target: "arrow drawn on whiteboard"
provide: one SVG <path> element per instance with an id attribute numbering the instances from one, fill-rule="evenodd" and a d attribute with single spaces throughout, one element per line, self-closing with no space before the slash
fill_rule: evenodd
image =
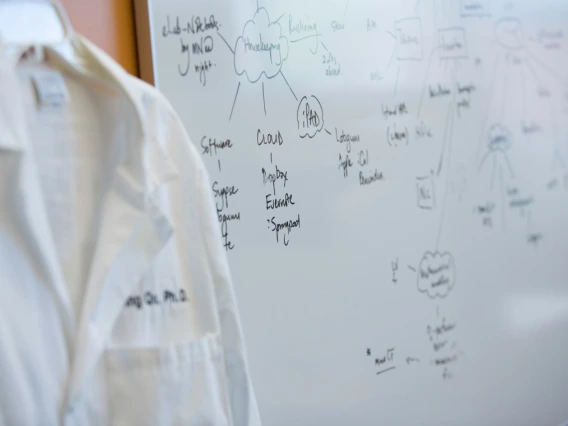
<path id="1" fill-rule="evenodd" d="M 409 356 L 406 359 L 407 366 L 408 365 L 410 365 L 412 363 L 420 363 L 420 359 Z"/>

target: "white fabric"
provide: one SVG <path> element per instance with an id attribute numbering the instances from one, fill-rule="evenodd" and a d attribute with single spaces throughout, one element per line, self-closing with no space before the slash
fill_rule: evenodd
<path id="1" fill-rule="evenodd" d="M 222 246 L 207 174 L 199 156 L 171 107 L 156 90 L 132 77 L 97 48 L 76 35 L 64 50 L 46 49 L 47 66 L 0 53 L 0 255 L 0 425 L 168 425 L 257 426 L 260 421 L 247 365 L 244 342 L 227 262 Z M 41 109 L 34 94 L 33 75 L 55 69 L 63 75 L 68 96 L 64 105 Z"/>

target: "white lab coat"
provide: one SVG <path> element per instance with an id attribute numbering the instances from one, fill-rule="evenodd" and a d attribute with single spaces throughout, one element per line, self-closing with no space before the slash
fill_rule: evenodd
<path id="1" fill-rule="evenodd" d="M 260 422 L 247 364 L 242 332 L 205 166 L 169 104 L 155 89 L 130 76 L 102 51 L 76 35 L 68 45 L 58 50 L 46 49 L 49 59 L 66 75 L 74 75 L 113 87 L 123 99 L 124 113 L 115 118 L 128 126 L 125 140 L 111 140 L 112 158 L 99 180 L 106 182 L 92 222 L 97 224 L 95 247 L 79 305 L 73 302 L 68 289 L 76 284 L 65 282 L 46 209 L 47 198 L 38 173 L 38 161 L 42 160 L 33 147 L 41 145 L 41 140 L 32 140 L 22 104 L 15 55 L 0 55 L 0 425 L 166 425 L 257 426 Z M 79 214 L 76 220 L 92 215 L 92 211 L 81 211 L 81 206 L 94 204 L 75 199 Z"/>

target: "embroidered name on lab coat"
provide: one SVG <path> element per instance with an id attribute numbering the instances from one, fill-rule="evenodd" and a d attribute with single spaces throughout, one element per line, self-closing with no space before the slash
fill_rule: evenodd
<path id="1" fill-rule="evenodd" d="M 125 308 L 134 308 L 141 309 L 145 306 L 149 307 L 153 307 L 161 305 L 165 305 L 183 303 L 188 303 L 188 298 L 184 289 L 180 289 L 176 291 L 164 290 L 162 294 L 151 292 L 153 291 L 147 291 L 141 295 L 133 295 L 128 297 L 125 302 Z"/>

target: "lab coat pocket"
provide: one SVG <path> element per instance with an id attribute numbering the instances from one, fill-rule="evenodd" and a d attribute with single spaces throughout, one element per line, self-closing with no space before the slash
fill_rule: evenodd
<path id="1" fill-rule="evenodd" d="M 202 338 L 184 343 L 160 347 L 128 349 L 111 349 L 106 352 L 107 381 L 111 421 L 112 425 L 162 425 L 223 426 L 230 425 L 223 357 L 219 334 L 208 334 Z"/>

